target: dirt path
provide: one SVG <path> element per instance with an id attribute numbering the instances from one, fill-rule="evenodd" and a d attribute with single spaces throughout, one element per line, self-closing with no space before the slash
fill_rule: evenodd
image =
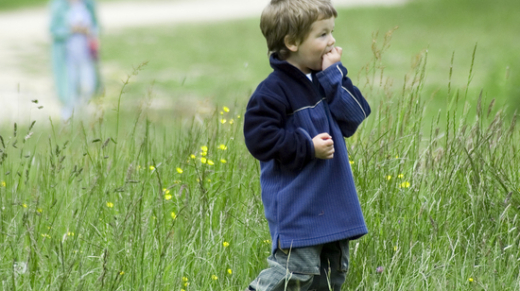
<path id="1" fill-rule="evenodd" d="M 60 105 L 55 97 L 54 89 L 50 65 L 48 24 L 49 20 L 48 10 L 44 8 L 40 8 L 0 13 L 0 124 L 10 124 L 14 122 L 28 123 L 34 120 L 48 120 L 50 115 L 55 120 L 59 119 Z M 98 5 L 98 11 L 104 34 L 109 35 L 127 28 L 191 22 L 205 22 L 252 17 L 258 16 L 270 0 L 171 0 L 169 1 L 123 2 L 103 2 Z M 402 4 L 407 0 L 333 0 L 336 6 L 341 7 L 376 5 L 395 5 Z M 38 99 L 38 103 L 31 102 Z"/>

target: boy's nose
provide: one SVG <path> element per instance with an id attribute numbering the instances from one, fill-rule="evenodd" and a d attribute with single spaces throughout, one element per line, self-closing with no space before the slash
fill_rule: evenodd
<path id="1" fill-rule="evenodd" d="M 331 33 L 329 40 L 329 46 L 333 46 L 335 43 L 336 42 L 335 39 L 332 35 Z"/>

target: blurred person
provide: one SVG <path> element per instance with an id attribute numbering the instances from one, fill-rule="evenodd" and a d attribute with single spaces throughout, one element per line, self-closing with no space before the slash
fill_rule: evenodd
<path id="1" fill-rule="evenodd" d="M 99 86 L 99 76 L 97 68 L 99 41 L 98 37 L 99 31 L 94 0 L 51 0 L 51 12 L 50 31 L 52 38 L 52 60 L 57 94 L 63 105 L 61 114 L 64 121 L 68 120 L 74 112 L 77 112 L 81 105 L 85 105 L 94 94 Z"/>
<path id="2" fill-rule="evenodd" d="M 359 126 L 371 113 L 370 107 L 358 88 L 353 85 L 341 60 L 342 49 L 335 46 L 335 39 L 332 34 L 337 13 L 329 0 L 272 0 L 261 15 L 260 26 L 270 52 L 269 60 L 273 71 L 257 88 L 251 97 L 244 116 L 244 134 L 246 146 L 252 155 L 260 161 L 261 172 L 260 179 L 262 200 L 272 240 L 271 253 L 268 259 L 268 268 L 262 271 L 247 289 L 257 291 L 340 290 L 345 281 L 349 263 L 349 242 L 366 234 L 368 230 L 365 224 L 350 165 L 345 138 L 353 135 Z"/>

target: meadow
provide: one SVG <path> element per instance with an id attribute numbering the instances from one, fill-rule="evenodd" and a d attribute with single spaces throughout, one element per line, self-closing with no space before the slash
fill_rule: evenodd
<path id="1" fill-rule="evenodd" d="M 271 243 L 260 197 L 259 165 L 245 149 L 242 127 L 245 102 L 255 84 L 269 72 L 263 42 L 255 19 L 229 23 L 189 25 L 128 31 L 104 41 L 103 63 L 110 67 L 115 76 L 107 76 L 107 95 L 92 102 L 99 107 L 95 118 L 76 117 L 67 123 L 52 119 L 47 123 L 14 124 L 0 129 L 0 278 L 2 290 L 242 290 L 265 266 Z M 468 30 L 444 32 L 457 43 L 450 49 L 449 40 L 425 49 L 422 37 L 436 39 L 426 23 L 419 37 L 411 38 L 423 14 L 433 14 L 433 8 L 445 10 L 448 20 L 456 17 L 449 1 L 418 1 L 404 7 L 348 10 L 339 13 L 350 17 L 375 17 L 364 30 L 368 36 L 354 30 L 342 31 L 338 17 L 336 39 L 360 37 L 360 45 L 344 45 L 351 75 L 373 107 L 372 115 L 347 142 L 353 172 L 369 233 L 351 244 L 349 273 L 344 290 L 519 290 L 520 250 L 519 214 L 520 210 L 519 135 L 516 117 L 503 101 L 516 91 L 514 57 L 504 52 L 515 50 L 518 40 L 507 37 L 513 29 L 504 24 L 491 28 L 487 40 L 464 39 Z M 491 14 L 480 24 L 491 23 L 498 10 L 506 23 L 509 16 L 505 8 L 488 9 L 477 6 L 473 15 Z M 376 37 L 374 22 L 385 28 Z M 494 51 L 494 62 L 482 57 Z M 125 63 L 128 76 L 119 80 Z M 473 33 L 485 30 L 468 25 Z M 511 66 L 510 78 L 504 73 Z M 493 29 L 505 29 L 501 35 Z M 393 32 L 394 23 L 401 27 Z"/>

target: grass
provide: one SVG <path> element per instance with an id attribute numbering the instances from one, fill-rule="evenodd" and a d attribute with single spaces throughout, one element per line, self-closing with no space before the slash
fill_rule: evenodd
<path id="1" fill-rule="evenodd" d="M 410 74 L 421 55 L 428 49 L 428 77 L 424 84 L 430 95 L 424 102 L 434 108 L 441 108 L 457 94 L 461 100 L 465 98 L 469 71 L 473 60 L 472 84 L 467 95 L 472 98 L 467 100 L 473 104 L 483 88 L 483 98 L 487 103 L 496 98 L 497 107 L 519 108 L 518 86 L 520 75 L 515 52 L 520 49 L 520 42 L 516 36 L 520 25 L 514 12 L 520 10 L 519 1 L 502 0 L 452 1 L 413 1 L 405 6 L 382 8 L 359 8 L 340 11 L 336 22 L 335 35 L 338 45 L 344 48 L 343 61 L 349 69 L 352 77 L 362 89 L 369 85 L 359 75 L 368 68 L 373 67 L 374 56 L 371 48 L 373 41 L 380 50 L 389 31 L 387 47 L 377 61 L 385 66 L 383 84 L 393 91 L 402 90 L 405 75 Z M 267 61 L 265 42 L 258 26 L 258 19 L 244 20 L 207 24 L 185 24 L 173 26 L 135 29 L 103 38 L 103 62 L 108 85 L 116 91 L 121 77 L 131 64 L 149 61 L 148 67 L 139 77 L 141 81 L 130 98 L 139 99 L 150 84 L 154 84 L 156 98 L 169 105 L 168 110 L 194 113 L 194 103 L 212 107 L 216 104 L 245 103 L 256 86 L 271 70 Z M 461 88 L 448 93 L 448 83 L 453 88 Z M 429 119 L 436 117 L 436 110 L 432 110 Z M 475 58 L 471 57 L 477 44 Z"/>
<path id="2" fill-rule="evenodd" d="M 258 163 L 247 153 L 241 131 L 243 107 L 219 108 L 205 120 L 175 118 L 158 122 L 150 119 L 156 113 L 145 104 L 124 112 L 108 113 L 90 121 L 51 122 L 50 130 L 44 125 L 16 126 L 2 132 L 0 171 L 0 280 L 4 289 L 23 290 L 234 290 L 243 288 L 262 269 L 270 248 L 269 236 L 260 198 Z M 366 90 L 386 102 L 375 108 L 373 115 L 348 142 L 353 172 L 370 234 L 352 243 L 350 269 L 344 290 L 518 290 L 519 256 L 518 214 L 520 208 L 518 170 L 518 143 L 520 136 L 515 124 L 507 121 L 503 111 L 494 114 L 493 107 L 480 101 L 475 105 L 466 104 L 461 116 L 455 108 L 450 108 L 431 123 L 424 123 L 428 110 L 424 107 L 427 54 L 422 54 L 410 77 L 411 82 L 401 90 L 394 92 L 378 84 L 371 71 L 381 74 L 376 64 L 364 78 L 369 80 Z M 132 104 L 120 94 L 113 105 L 122 108 Z M 472 112 L 476 112 L 476 122 L 467 121 Z M 432 129 L 427 136 L 421 129 L 426 125 Z"/>

